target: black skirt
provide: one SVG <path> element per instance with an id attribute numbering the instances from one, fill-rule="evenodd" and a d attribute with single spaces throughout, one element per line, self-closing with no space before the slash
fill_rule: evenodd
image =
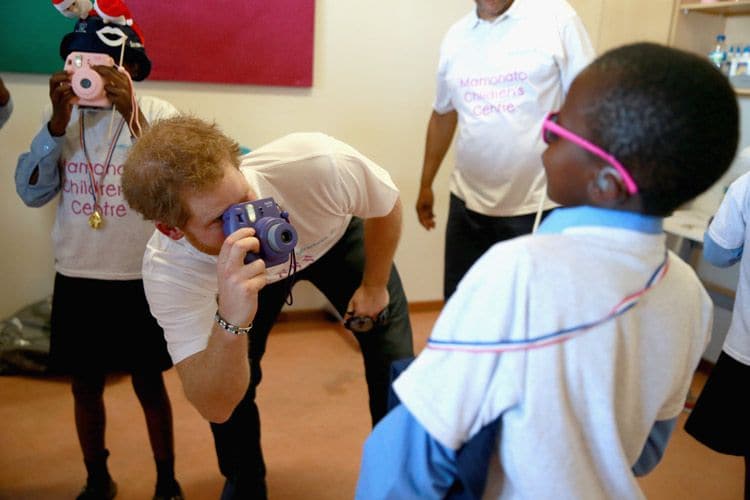
<path id="1" fill-rule="evenodd" d="M 750 411 L 747 404 L 748 387 L 750 387 L 750 366 L 740 363 L 727 354 L 722 352 L 685 424 L 685 430 L 697 440 L 715 451 L 725 454 L 741 456 L 750 456 Z"/>
<path id="2" fill-rule="evenodd" d="M 50 372 L 57 374 L 69 374 L 162 371 L 172 366 L 166 347 L 163 332 L 149 310 L 141 280 L 115 281 L 68 277 L 57 273 L 55 277 L 51 317 Z"/>

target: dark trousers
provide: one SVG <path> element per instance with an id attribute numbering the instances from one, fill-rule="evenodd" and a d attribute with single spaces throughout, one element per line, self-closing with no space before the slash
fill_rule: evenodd
<path id="1" fill-rule="evenodd" d="M 221 499 L 261 499 L 266 497 L 265 470 L 260 441 L 260 423 L 258 409 L 255 402 L 256 388 L 262 379 L 261 360 L 266 348 L 267 337 L 283 305 L 288 293 L 288 282 L 284 280 L 267 286 L 259 293 L 259 306 L 250 335 L 251 384 L 245 396 L 227 422 L 220 424 L 211 423 L 220 470 L 227 480 Z M 390 298 L 387 323 L 369 332 L 355 335 L 362 352 L 369 395 L 369 405 L 373 426 L 386 414 L 388 393 L 390 386 L 390 368 L 393 361 L 413 356 L 413 345 L 407 302 L 399 276 L 394 266 L 391 272 L 388 288 Z M 348 303 L 361 281 L 364 264 L 363 221 L 354 217 L 343 237 L 322 258 L 295 275 L 295 281 L 308 280 L 322 292 L 341 315 L 345 314 Z"/>
<path id="2" fill-rule="evenodd" d="M 444 268 L 444 298 L 446 302 L 454 292 L 460 281 L 473 264 L 495 243 L 531 233 L 536 213 L 507 217 L 498 217 L 484 215 L 467 209 L 464 201 L 451 193 L 450 198 L 449 212 L 446 229 L 446 234 Z M 546 211 L 541 215 L 545 217 L 550 211 Z"/>

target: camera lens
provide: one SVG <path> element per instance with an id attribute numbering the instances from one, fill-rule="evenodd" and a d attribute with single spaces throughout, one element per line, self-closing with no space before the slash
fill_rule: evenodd
<path id="1" fill-rule="evenodd" d="M 292 241 L 293 237 L 290 231 L 286 230 L 281 233 L 280 238 L 283 243 L 286 244 L 290 243 Z"/>
<path id="2" fill-rule="evenodd" d="M 92 84 L 91 80 L 87 78 L 83 78 L 80 82 L 80 86 L 85 89 L 89 89 L 92 85 Z"/>

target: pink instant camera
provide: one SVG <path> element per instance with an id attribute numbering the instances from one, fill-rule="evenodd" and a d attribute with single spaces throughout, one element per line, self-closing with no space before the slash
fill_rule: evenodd
<path id="1" fill-rule="evenodd" d="M 92 67 L 99 65 L 114 66 L 114 61 L 109 55 L 101 53 L 71 52 L 67 57 L 65 63 L 65 71 L 71 75 L 71 80 L 73 92 L 79 97 L 78 106 L 97 107 L 109 107 L 110 103 L 106 95 L 104 88 L 104 82 L 100 74 L 95 71 Z"/>

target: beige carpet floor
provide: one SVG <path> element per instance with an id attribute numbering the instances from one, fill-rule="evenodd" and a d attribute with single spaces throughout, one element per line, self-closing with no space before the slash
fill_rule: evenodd
<path id="1" fill-rule="evenodd" d="M 352 498 L 358 472 L 361 444 L 370 430 L 361 360 L 356 344 L 339 325 L 322 320 L 282 322 L 273 330 L 264 362 L 264 378 L 259 394 L 270 499 L 336 500 Z M 74 499 L 86 479 L 72 418 L 72 398 L 67 382 L 60 379 L 4 376 L 0 378 L 0 499 L 17 500 Z M 741 499 L 744 469 L 741 460 L 712 452 L 687 436 L 679 425 L 661 465 L 641 482 L 647 495 L 651 500 L 672 499 Z M 111 452 L 110 469 L 119 487 L 118 499 L 148 500 L 153 493 L 155 474 L 143 418 L 128 377 L 112 377 L 105 392 L 108 421 L 107 444 Z M 165 373 L 175 418 L 176 470 L 188 500 L 217 499 L 223 483 L 217 469 L 209 427 L 185 399 L 174 369 Z M 433 311 L 412 313 L 416 347 L 421 349 L 438 313 Z M 705 377 L 699 374 L 694 382 L 697 391 Z"/>

